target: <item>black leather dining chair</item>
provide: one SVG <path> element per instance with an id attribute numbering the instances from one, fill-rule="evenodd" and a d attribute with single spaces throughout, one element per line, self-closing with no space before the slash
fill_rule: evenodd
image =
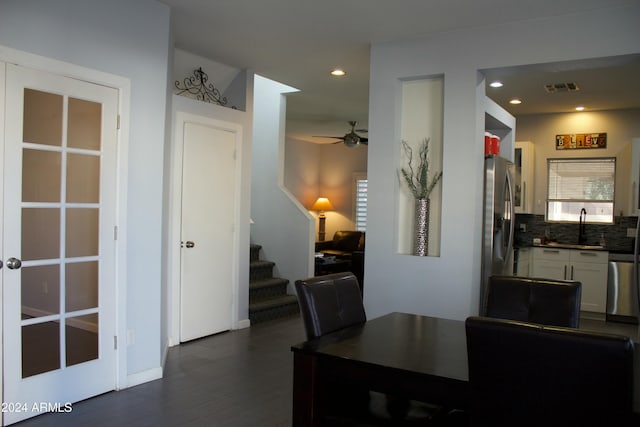
<path id="1" fill-rule="evenodd" d="M 470 317 L 466 321 L 470 400 L 469 416 L 472 426 L 533 426 L 628 426 L 632 424 L 633 396 L 633 370 L 634 344 L 630 338 L 616 335 L 595 333 L 574 329 L 483 317 Z"/>
<path id="2" fill-rule="evenodd" d="M 487 303 L 485 316 L 489 317 L 513 320 L 547 325 L 577 328 L 579 324 L 581 295 L 581 283 L 577 281 L 571 281 L 509 276 L 490 276 L 488 283 Z"/>
<path id="3" fill-rule="evenodd" d="M 299 303 L 307 337 L 309 339 L 317 338 L 329 333 L 354 325 L 366 322 L 366 315 L 358 281 L 353 273 L 341 272 L 299 280 L 295 282 Z"/>
<path id="4" fill-rule="evenodd" d="M 342 272 L 325 275 L 295 281 L 295 286 L 307 337 L 307 339 L 314 339 L 339 330 L 366 322 L 366 315 L 359 286 L 356 278 L 351 272 Z M 339 418 L 335 419 L 335 414 L 329 415 L 330 425 L 342 422 L 342 417 L 355 415 L 360 417 L 367 413 L 370 398 L 369 390 L 353 386 L 349 384 L 337 383 L 333 385 L 332 395 L 326 397 L 327 401 L 323 406 L 333 408 Z"/>
<path id="5" fill-rule="evenodd" d="M 295 284 L 304 325 L 308 339 L 318 338 L 341 329 L 363 323 L 367 320 L 360 287 L 356 276 L 349 272 L 341 272 L 299 280 Z M 360 415 L 365 412 L 370 399 L 369 390 L 355 389 L 346 384 L 341 384 L 333 397 L 333 405 L 340 406 L 353 402 Z M 404 418 L 415 403 L 404 397 L 386 395 L 386 410 L 395 421 L 396 425 L 402 425 Z M 421 405 L 418 409 L 425 410 Z M 433 406 L 426 407 L 433 410 Z M 428 414 L 427 419 L 432 416 Z"/>

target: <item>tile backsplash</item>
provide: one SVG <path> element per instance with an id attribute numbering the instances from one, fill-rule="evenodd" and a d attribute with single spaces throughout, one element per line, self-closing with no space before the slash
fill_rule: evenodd
<path id="1" fill-rule="evenodd" d="M 544 221 L 544 215 L 524 214 L 516 214 L 516 221 L 515 246 L 531 246 L 534 238 L 544 238 L 546 229 L 550 239 L 560 243 L 573 244 L 578 244 L 578 224 L 554 223 L 548 223 Z M 591 245 L 598 245 L 603 234 L 608 249 L 612 251 L 622 251 L 633 252 L 634 237 L 627 237 L 627 228 L 635 229 L 639 217 L 634 216 L 620 216 L 615 218 L 615 224 L 602 225 L 598 224 L 585 224 L 585 243 Z M 523 225 L 525 232 L 521 229 Z"/>

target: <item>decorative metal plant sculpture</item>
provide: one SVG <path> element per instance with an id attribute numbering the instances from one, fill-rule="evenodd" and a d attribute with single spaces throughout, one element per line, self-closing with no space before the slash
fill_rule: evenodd
<path id="1" fill-rule="evenodd" d="M 404 154 L 407 159 L 407 167 L 401 169 L 401 173 L 405 180 L 410 191 L 415 199 L 427 199 L 431 192 L 442 176 L 442 171 L 435 174 L 429 182 L 429 159 L 428 157 L 430 138 L 425 138 L 419 148 L 417 165 L 413 165 L 413 149 L 406 141 L 402 140 L 402 146 Z"/>
<path id="2" fill-rule="evenodd" d="M 402 141 L 402 146 L 403 152 L 407 160 L 407 168 L 402 168 L 400 172 L 415 200 L 415 221 L 413 255 L 428 256 L 430 201 L 429 196 L 436 185 L 442 177 L 442 171 L 435 174 L 430 181 L 429 176 L 429 155 L 428 157 L 430 139 L 425 138 L 419 148 L 417 165 L 414 165 L 413 158 L 413 149 L 406 141 Z"/>
<path id="3" fill-rule="evenodd" d="M 193 72 L 193 76 L 188 76 L 183 79 L 183 84 L 178 80 L 175 81 L 175 87 L 180 91 L 176 93 L 180 95 L 186 92 L 197 97 L 196 99 L 207 102 L 225 106 L 228 102 L 226 97 L 223 97 L 218 89 L 214 87 L 212 83 L 208 83 L 208 76 L 200 67 Z"/>

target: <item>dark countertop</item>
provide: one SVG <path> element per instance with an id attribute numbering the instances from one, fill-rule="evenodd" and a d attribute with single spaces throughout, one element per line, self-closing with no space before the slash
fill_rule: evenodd
<path id="1" fill-rule="evenodd" d="M 572 249 L 583 250 L 604 251 L 610 251 L 606 246 L 594 245 L 585 245 L 575 244 L 557 243 L 553 242 L 551 243 L 535 245 L 532 245 L 532 247 L 538 247 L 560 249 Z"/>

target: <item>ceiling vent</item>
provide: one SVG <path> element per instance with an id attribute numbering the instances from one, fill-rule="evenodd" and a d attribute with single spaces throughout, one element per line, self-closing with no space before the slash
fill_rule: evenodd
<path id="1" fill-rule="evenodd" d="M 570 92 L 580 91 L 580 89 L 576 83 L 572 82 L 566 83 L 547 84 L 544 86 L 547 93 Z"/>

